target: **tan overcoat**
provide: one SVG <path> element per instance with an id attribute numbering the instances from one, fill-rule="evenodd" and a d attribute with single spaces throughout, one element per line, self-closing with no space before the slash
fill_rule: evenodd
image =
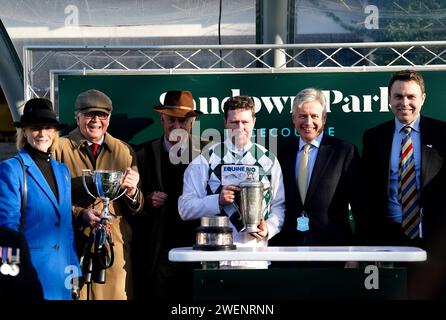
<path id="1" fill-rule="evenodd" d="M 102 211 L 102 202 L 94 200 L 85 190 L 82 183 L 82 169 L 101 170 L 119 170 L 124 171 L 128 166 L 137 171 L 136 155 L 130 146 L 106 132 L 101 152 L 96 161 L 96 167 L 94 167 L 87 153 L 87 140 L 81 136 L 79 129 L 75 129 L 67 136 L 60 138 L 59 146 L 53 152 L 56 159 L 66 164 L 71 173 L 72 181 L 72 202 L 74 221 L 81 222 L 78 218 L 80 211 L 86 208 L 94 208 Z M 119 199 L 110 203 L 109 208 L 111 213 L 115 215 L 111 225 L 112 235 L 114 242 L 114 250 L 115 258 L 112 267 L 106 270 L 106 284 L 92 283 L 89 300 L 121 300 L 132 299 L 133 295 L 131 253 L 132 230 L 128 219 L 130 215 L 140 212 L 143 206 L 143 194 L 138 191 L 136 204 L 132 204 L 131 200 L 124 195 Z M 81 299 L 86 299 L 86 284 L 81 291 Z M 93 194 L 94 190 L 91 178 L 86 181 Z M 89 227 L 84 231 L 89 233 Z"/>

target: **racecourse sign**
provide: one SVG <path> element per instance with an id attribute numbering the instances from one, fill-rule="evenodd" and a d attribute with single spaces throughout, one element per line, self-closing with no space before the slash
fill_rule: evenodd
<path id="1" fill-rule="evenodd" d="M 332 106 L 340 108 L 344 113 L 353 112 L 371 112 L 374 110 L 381 112 L 388 112 L 388 92 L 387 87 L 379 87 L 379 94 L 373 94 L 359 96 L 351 95 L 344 95 L 340 90 L 322 90 L 328 103 L 327 108 L 327 112 L 331 112 Z M 280 115 L 283 112 L 291 112 L 293 102 L 295 95 L 291 96 L 251 96 L 255 103 L 257 113 L 264 109 L 270 114 L 277 111 Z M 198 100 L 198 108 L 196 102 L 196 108 L 206 114 L 220 114 L 223 110 L 224 102 L 230 97 L 226 96 L 221 100 L 217 97 L 199 97 L 194 100 Z M 242 92 L 240 88 L 235 89 L 230 89 L 231 96 L 244 95 L 249 95 Z M 160 95 L 159 102 L 164 101 L 165 92 Z"/>
<path id="2" fill-rule="evenodd" d="M 159 114 L 154 111 L 153 107 L 162 103 L 166 91 L 174 89 L 190 90 L 193 94 L 196 108 L 204 113 L 200 118 L 195 132 L 202 132 L 210 128 L 223 131 L 223 104 L 230 96 L 247 95 L 252 97 L 256 106 L 256 130 L 255 135 L 259 137 L 278 136 L 294 138 L 296 134 L 290 115 L 294 97 L 298 91 L 308 87 L 315 87 L 323 90 L 328 102 L 328 119 L 326 125 L 327 133 L 355 143 L 360 149 L 363 130 L 394 117 L 389 110 L 387 85 L 391 72 L 273 73 L 239 73 L 220 74 L 191 74 L 147 75 L 59 75 L 59 110 L 61 122 L 74 124 L 73 114 L 75 98 L 80 92 L 93 88 L 103 91 L 110 96 L 113 102 L 113 112 L 110 128 L 112 134 L 135 145 L 160 136 L 163 130 L 159 121 Z M 446 121 L 446 110 L 443 106 L 443 85 L 446 81 L 446 73 L 442 71 L 424 71 L 427 95 L 422 113 Z"/>

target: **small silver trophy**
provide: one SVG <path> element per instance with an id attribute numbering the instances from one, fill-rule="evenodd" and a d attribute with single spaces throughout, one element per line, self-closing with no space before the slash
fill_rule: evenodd
<path id="1" fill-rule="evenodd" d="M 237 248 L 233 243 L 232 229 L 229 225 L 229 220 L 227 216 L 205 216 L 201 218 L 201 225 L 197 228 L 196 239 L 196 243 L 193 247 L 194 250 L 203 250 L 207 251 L 222 250 L 232 250 Z"/>
<path id="2" fill-rule="evenodd" d="M 239 184 L 240 190 L 240 212 L 242 221 L 246 228 L 244 231 L 249 232 L 257 232 L 262 231 L 256 226 L 258 226 L 263 215 L 262 205 L 264 188 L 263 183 L 260 181 L 247 180 Z"/>
<path id="3" fill-rule="evenodd" d="M 119 193 L 121 182 L 123 176 L 123 172 L 119 171 L 111 170 L 97 170 L 93 172 L 89 169 L 82 169 L 82 178 L 84 187 L 88 194 L 95 199 L 100 198 L 103 203 L 103 207 L 101 217 L 102 219 L 111 220 L 112 216 L 109 211 L 109 204 L 110 202 L 119 198 L 128 190 L 126 189 Z M 86 183 L 86 172 L 91 176 L 96 189 L 97 196 L 93 195 L 90 191 Z"/>

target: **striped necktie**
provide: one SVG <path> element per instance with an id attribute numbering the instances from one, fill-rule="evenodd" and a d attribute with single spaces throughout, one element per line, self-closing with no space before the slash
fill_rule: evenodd
<path id="1" fill-rule="evenodd" d="M 309 150 L 311 146 L 310 144 L 305 144 L 303 148 L 303 150 L 299 165 L 297 180 L 298 189 L 299 191 L 302 203 L 306 202 L 305 201 L 306 196 L 307 192 L 308 170 Z"/>
<path id="2" fill-rule="evenodd" d="M 403 133 L 401 145 L 401 150 L 399 168 L 398 196 L 402 209 L 402 228 L 404 233 L 411 239 L 416 238 L 419 234 L 420 215 L 419 198 L 416 181 L 415 162 L 412 140 L 410 134 L 412 129 L 409 127 L 405 127 Z"/>

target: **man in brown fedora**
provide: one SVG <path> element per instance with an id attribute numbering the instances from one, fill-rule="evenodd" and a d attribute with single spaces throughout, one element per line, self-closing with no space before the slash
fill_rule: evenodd
<path id="1" fill-rule="evenodd" d="M 135 298 L 140 299 L 192 299 L 192 271 L 195 265 L 169 262 L 168 257 L 169 250 L 175 247 L 192 246 L 195 242 L 196 229 L 199 225 L 197 221 L 183 221 L 179 215 L 177 205 L 178 198 L 182 191 L 183 185 L 183 174 L 188 164 L 192 158 L 200 153 L 200 140 L 196 137 L 192 137 L 190 133 L 196 117 L 203 113 L 194 109 L 194 101 L 190 91 L 172 90 L 165 94 L 164 103 L 153 108 L 160 114 L 160 121 L 163 127 L 163 134 L 160 138 L 147 142 L 138 152 L 138 166 L 141 177 L 141 186 L 145 201 L 145 215 L 139 217 L 135 226 L 134 249 L 135 257 Z"/>
<path id="2" fill-rule="evenodd" d="M 107 225 L 107 231 L 112 237 L 114 245 L 109 247 L 108 255 L 111 256 L 113 248 L 114 260 L 110 267 L 105 269 L 105 284 L 94 277 L 103 269 L 98 263 L 94 263 L 92 275 L 93 281 L 89 284 L 85 285 L 81 293 L 81 299 L 100 300 L 124 300 L 133 298 L 133 287 L 131 253 L 132 230 L 130 224 L 129 216 L 141 212 L 143 205 L 143 197 L 138 187 L 139 181 L 136 154 L 128 144 L 112 136 L 107 132 L 113 107 L 111 99 L 101 91 L 92 89 L 78 94 L 75 104 L 75 118 L 78 126 L 65 137 L 61 137 L 59 146 L 55 151 L 56 159 L 66 164 L 71 172 L 72 184 L 72 203 L 75 227 L 85 228 L 84 233 L 92 235 L 90 231 L 100 226 L 103 204 L 89 196 L 83 186 L 82 179 L 82 169 L 99 170 L 118 170 L 125 173 L 121 183 L 121 190 L 127 189 L 126 193 L 117 200 L 110 202 L 109 209 L 112 217 Z M 88 254 L 85 246 L 79 247 L 80 239 L 77 238 L 80 257 L 84 254 Z"/>

